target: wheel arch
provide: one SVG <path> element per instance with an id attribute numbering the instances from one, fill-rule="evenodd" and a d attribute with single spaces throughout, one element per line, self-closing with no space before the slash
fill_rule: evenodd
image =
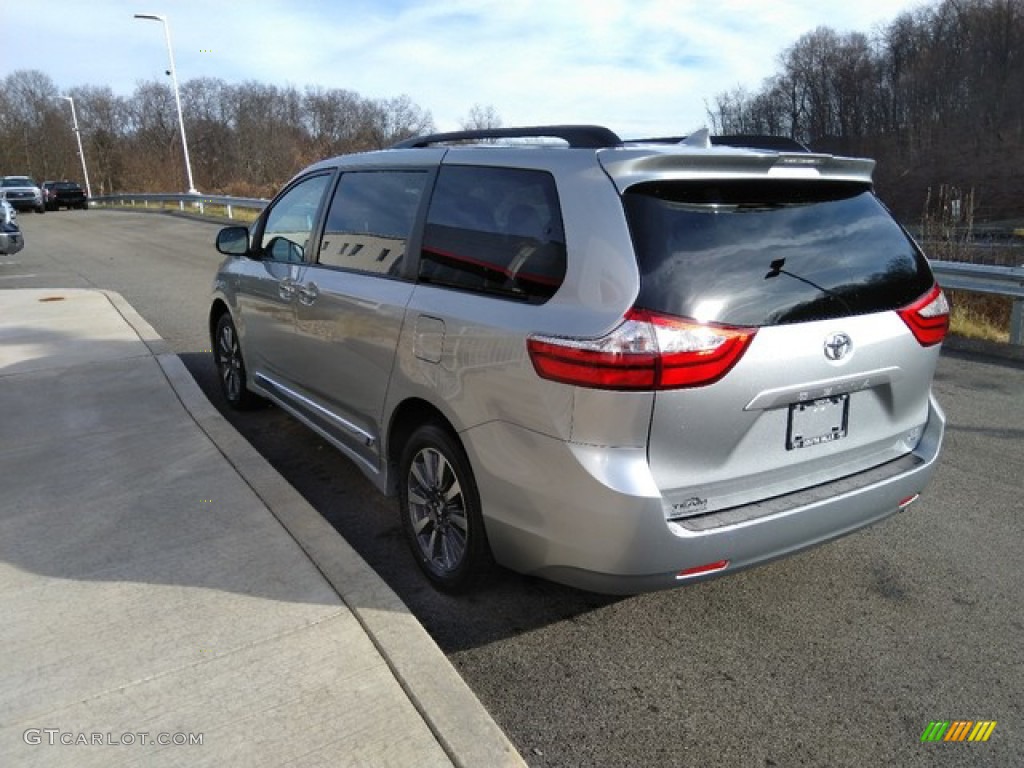
<path id="1" fill-rule="evenodd" d="M 208 334 L 212 345 L 215 345 L 216 341 L 215 336 L 217 324 L 223 314 L 230 314 L 230 311 L 226 303 L 223 299 L 218 297 L 212 302 L 208 318 Z"/>
<path id="2" fill-rule="evenodd" d="M 397 495 L 400 472 L 398 470 L 405 444 L 416 429 L 423 424 L 433 423 L 446 430 L 457 441 L 465 453 L 465 446 L 454 426 L 441 410 L 422 398 L 412 397 L 400 403 L 393 411 L 388 428 L 385 460 L 387 475 L 385 492 L 389 495 Z"/>

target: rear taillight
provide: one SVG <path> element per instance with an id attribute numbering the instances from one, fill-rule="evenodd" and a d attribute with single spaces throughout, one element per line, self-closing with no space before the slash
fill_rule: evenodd
<path id="1" fill-rule="evenodd" d="M 652 390 L 694 387 L 710 384 L 722 378 L 738 361 L 756 333 L 756 329 L 707 324 L 633 308 L 628 312 L 620 325 L 604 336 L 594 339 L 535 335 L 528 338 L 528 350 L 536 371 L 543 378 L 586 387 L 617 390 Z"/>
<path id="2" fill-rule="evenodd" d="M 908 306 L 897 311 L 922 346 L 932 346 L 943 341 L 947 333 L 949 325 L 950 305 L 937 283 L 929 292 Z"/>

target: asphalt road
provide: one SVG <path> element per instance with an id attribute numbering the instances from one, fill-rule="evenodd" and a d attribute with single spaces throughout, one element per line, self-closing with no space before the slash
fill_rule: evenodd
<path id="1" fill-rule="evenodd" d="M 353 467 L 320 439 L 273 407 L 228 419 L 344 536 L 406 601 L 532 766 L 1024 766 L 1024 548 L 1021 530 L 1024 519 L 1024 364 L 944 352 L 934 386 L 950 420 L 944 456 L 936 479 L 918 504 L 889 521 L 808 553 L 723 579 L 668 592 L 623 599 L 596 596 L 503 571 L 473 595 L 456 598 L 438 594 L 425 584 L 404 545 L 393 502 L 380 497 Z M 172 344 L 215 405 L 224 406 L 216 387 L 205 324 L 209 286 L 219 258 L 211 246 L 218 225 L 157 214 L 76 211 L 20 216 L 28 245 L 20 255 L 0 258 L 0 287 L 99 287 L 117 290 Z M 999 723 L 987 743 L 922 744 L 919 737 L 932 720 L 995 720 Z"/>

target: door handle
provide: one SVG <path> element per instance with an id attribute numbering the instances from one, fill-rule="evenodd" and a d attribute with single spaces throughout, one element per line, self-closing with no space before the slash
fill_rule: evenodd
<path id="1" fill-rule="evenodd" d="M 310 281 L 309 283 L 298 288 L 299 300 L 303 305 L 310 306 L 315 302 L 319 295 L 319 290 L 315 282 Z"/>
<path id="2" fill-rule="evenodd" d="M 297 290 L 294 281 L 289 278 L 286 278 L 278 282 L 278 293 L 280 298 L 285 301 L 290 301 L 294 296 Z"/>

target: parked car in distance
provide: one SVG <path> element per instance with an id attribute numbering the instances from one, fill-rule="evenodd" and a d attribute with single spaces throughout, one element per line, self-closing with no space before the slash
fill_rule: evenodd
<path id="1" fill-rule="evenodd" d="M 88 210 L 88 198 L 83 188 L 76 182 L 64 180 L 65 181 L 44 181 L 42 187 L 43 199 L 46 210 L 55 211 L 62 207 Z"/>
<path id="2" fill-rule="evenodd" d="M 326 159 L 297 174 L 249 229 L 229 226 L 218 233 L 217 249 L 226 256 L 216 276 L 207 320 L 223 395 L 237 409 L 267 397 L 345 453 L 381 492 L 397 496 L 401 523 L 414 559 L 439 589 L 464 589 L 494 561 L 515 570 L 600 592 L 629 593 L 668 588 L 763 563 L 852 532 L 904 509 L 917 499 L 935 470 L 946 421 L 930 390 L 950 310 L 921 250 L 873 193 L 871 160 L 813 154 L 795 142 L 745 136 L 625 141 L 601 126 L 551 126 L 459 132 L 411 139 L 386 150 Z"/>
<path id="3" fill-rule="evenodd" d="M 17 215 L 15 210 L 6 200 L 0 199 L 0 255 L 12 255 L 21 251 L 24 245 L 24 237 L 17 224 Z"/>
<path id="4" fill-rule="evenodd" d="M 44 213 L 46 209 L 44 203 L 41 188 L 28 176 L 4 176 L 0 181 L 0 196 L 7 200 L 16 210 L 34 210 L 39 213 Z"/>

